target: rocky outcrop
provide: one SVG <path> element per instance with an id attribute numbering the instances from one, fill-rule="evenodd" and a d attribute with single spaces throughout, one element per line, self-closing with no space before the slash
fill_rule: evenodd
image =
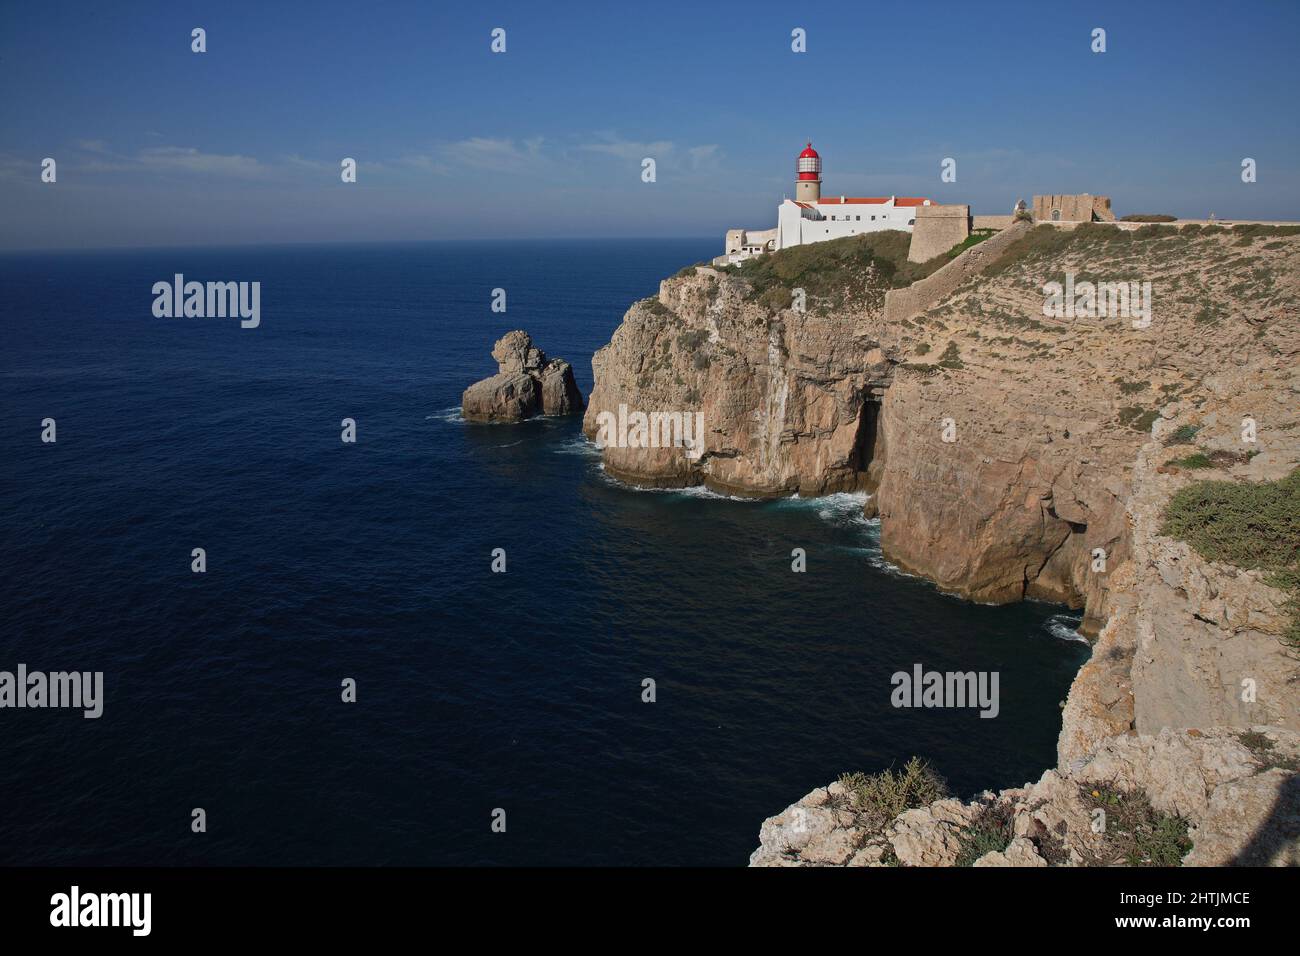
<path id="1" fill-rule="evenodd" d="M 916 318 L 919 325 L 941 324 L 961 356 L 952 371 L 899 370 L 884 398 L 877 449 L 882 539 L 891 558 L 967 595 L 1000 599 L 1018 591 L 1082 599 L 1099 631 L 1091 660 L 1078 673 L 1065 704 L 1056 768 L 1032 786 L 989 794 L 963 807 L 967 816 L 999 802 L 1015 815 L 1014 839 L 975 865 L 1094 865 L 1112 862 L 1088 823 L 1101 798 L 1123 793 L 1188 826 L 1184 865 L 1300 864 L 1299 661 L 1282 639 L 1291 613 L 1286 596 L 1258 572 L 1208 560 L 1185 542 L 1161 533 L 1169 500 L 1181 487 L 1204 478 L 1259 482 L 1281 479 L 1300 464 L 1300 242 L 1289 236 L 1266 243 L 1225 232 L 1170 245 L 1164 258 L 1133 240 L 1055 249 L 1059 267 L 1101 272 L 1144 264 L 1159 291 L 1150 329 L 1078 329 L 1022 318 L 1020 332 L 991 338 L 990 328 L 1027 314 L 1035 296 L 1015 283 L 1041 256 L 983 276 Z M 844 863 L 890 861 L 911 865 L 947 865 L 962 828 L 948 803 L 910 810 L 878 833 L 856 833 L 851 815 L 823 825 L 819 845 L 854 848 Z M 818 847 L 800 847 L 778 816 L 764 824 L 754 864 L 801 864 L 821 858 Z M 957 440 L 944 449 L 924 435 L 945 418 L 957 426 Z M 981 354 L 992 346 L 1017 356 L 1015 365 Z M 993 371 L 1002 376 L 998 407 L 991 405 Z M 790 809 L 824 805 L 818 790 Z"/>
<path id="2" fill-rule="evenodd" d="M 604 460 L 608 473 L 638 485 L 705 485 L 723 492 L 760 496 L 811 495 L 863 488 L 871 426 L 869 408 L 873 388 L 888 380 L 889 362 L 857 310 L 775 312 L 750 297 L 747 285 L 712 269 L 700 268 L 695 276 L 664 281 L 658 297 L 634 304 L 610 342 L 593 357 L 595 384 L 584 422 L 586 434 L 595 439 L 600 412 L 617 413 L 620 405 L 643 412 L 702 412 L 704 449 L 693 459 L 675 447 L 605 447 Z"/>
<path id="3" fill-rule="evenodd" d="M 739 269 L 699 269 L 663 282 L 657 297 L 633 305 L 609 344 L 592 359 L 597 379 L 583 429 L 593 435 L 599 413 L 619 408 L 704 412 L 704 453 L 693 460 L 676 447 L 605 447 L 607 472 L 642 484 L 700 484 L 752 496 L 868 490 L 868 514 L 879 516 L 884 557 L 956 594 L 991 603 L 1038 597 L 1084 608 L 1083 632 L 1097 638 L 1093 655 L 1077 676 L 1064 708 L 1057 767 L 1034 786 L 988 798 L 1015 802 L 1018 821 L 1050 805 L 1072 833 L 1080 823 L 1072 792 L 1131 757 L 1117 782 L 1157 807 L 1177 807 L 1191 828 L 1193 861 L 1293 858 L 1294 761 L 1246 765 L 1239 733 L 1261 734 L 1289 754 L 1300 725 L 1300 663 L 1281 639 L 1289 618 L 1285 595 L 1256 572 L 1206 560 L 1185 543 L 1161 534 L 1166 505 L 1177 489 L 1200 478 L 1278 480 L 1300 462 L 1300 235 L 1212 229 L 1035 228 L 1019 223 L 974 247 L 923 281 L 904 288 L 886 262 L 860 267 L 849 245 L 825 242 L 826 262 L 805 248 Z M 949 864 L 970 804 L 915 809 L 882 834 L 854 834 L 830 788 L 799 803 L 818 838 L 768 822 L 757 862 Z M 1151 282 L 1145 314 L 1138 299 L 1099 313 L 1074 298 L 1069 311 L 1047 315 L 1045 285 L 1077 282 Z M 981 865 L 1036 865 L 1024 838 L 1044 862 L 1096 862 L 1082 850 L 1062 856 L 1022 831 Z M 1171 778 L 1200 780 L 1201 799 L 1168 797 Z M 847 263 L 839 289 L 826 281 L 826 263 Z M 1242 440 L 1245 418 L 1259 431 L 1253 443 Z"/>
<path id="4" fill-rule="evenodd" d="M 1161 533 L 1167 502 L 1178 489 L 1202 477 L 1259 482 L 1280 479 L 1300 464 L 1300 379 L 1295 363 L 1300 357 L 1300 338 L 1287 338 L 1280 328 L 1277 340 L 1291 358 L 1290 368 L 1246 366 L 1221 370 L 1205 380 L 1207 392 L 1198 402 L 1170 403 L 1152 426 L 1151 439 L 1138 450 L 1125 514 L 1128 559 L 1109 578 L 1111 614 L 1098 639 L 1092 660 L 1079 672 L 1067 701 L 1057 756 L 1063 765 L 1090 754 L 1103 737 L 1131 726 L 1137 733 L 1154 734 L 1167 727 L 1266 725 L 1300 731 L 1300 660 L 1283 639 L 1290 619 L 1286 593 L 1268 584 L 1263 573 L 1207 560 L 1185 542 Z M 1241 422 L 1266 412 L 1270 425 L 1246 451 L 1242 452 Z M 1188 469 L 1175 463 L 1197 449 L 1219 458 L 1220 467 Z M 1179 438 L 1194 435 L 1194 445 Z"/>
<path id="5" fill-rule="evenodd" d="M 498 374 L 473 384 L 462 395 L 462 416 L 468 420 L 493 422 L 516 421 L 538 415 L 566 415 L 581 412 L 584 403 L 575 382 L 571 365 L 562 359 L 548 359 L 542 351 L 533 346 L 530 336 L 525 331 L 517 330 L 508 333 L 495 343 L 492 354 L 499 367 Z"/>
<path id="6" fill-rule="evenodd" d="M 973 866 L 1023 866 L 1152 865 L 1176 863 L 1199 866 L 1242 865 L 1300 865 L 1300 735 L 1270 726 L 1246 731 L 1162 730 L 1158 735 L 1118 736 L 1106 740 L 1094 755 L 1072 768 L 1048 770 L 1038 782 L 995 794 L 986 792 L 968 803 L 949 798 L 900 813 L 881 828 L 868 826 L 840 782 L 817 790 L 761 825 L 759 848 L 751 855 L 750 866 L 952 866 L 960 861 Z M 1002 821 L 992 831 L 984 821 L 992 818 Z M 991 837 L 1002 848 L 985 850 Z"/>
<path id="7" fill-rule="evenodd" d="M 659 295 L 632 306 L 610 342 L 594 356 L 595 385 L 583 428 L 593 438 L 600 413 L 627 409 L 703 412 L 705 450 L 694 461 L 674 447 L 605 448 L 607 472 L 634 484 L 704 485 L 730 493 L 769 496 L 851 490 L 874 492 L 869 508 L 881 518 L 881 543 L 888 560 L 954 593 L 990 603 L 1037 597 L 1085 608 L 1084 632 L 1095 636 L 1109 615 L 1109 581 L 1129 556 L 1128 506 L 1138 451 L 1150 439 L 1153 419 L 1174 402 L 1187 409 L 1209 398 L 1209 383 L 1263 377 L 1276 397 L 1279 379 L 1293 372 L 1300 276 L 1300 236 L 1253 239 L 1227 231 L 1126 232 L 1113 226 L 1085 225 L 1069 230 L 1017 224 L 968 250 L 920 283 L 894 289 L 887 269 L 847 272 L 841 289 L 808 289 L 805 311 L 797 310 L 799 284 L 819 281 L 815 269 L 758 287 L 740 272 L 701 268 L 661 283 Z M 1044 283 L 1065 281 L 1067 273 L 1105 279 L 1152 278 L 1152 319 L 1044 316 Z M 1264 406 L 1274 419 L 1287 411 L 1270 398 Z M 1296 444 L 1297 435 L 1275 430 L 1275 442 Z M 1106 571 L 1093 571 L 1098 551 L 1104 553 Z"/>

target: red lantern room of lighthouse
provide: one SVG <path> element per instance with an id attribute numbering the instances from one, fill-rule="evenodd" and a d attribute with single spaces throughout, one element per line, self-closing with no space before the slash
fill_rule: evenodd
<path id="1" fill-rule="evenodd" d="M 811 141 L 799 155 L 797 162 L 796 201 L 802 202 L 817 203 L 820 199 L 821 175 L 822 165 L 820 155 L 812 148 Z"/>

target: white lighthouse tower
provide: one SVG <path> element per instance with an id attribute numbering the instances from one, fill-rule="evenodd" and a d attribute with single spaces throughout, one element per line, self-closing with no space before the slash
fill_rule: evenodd
<path id="1" fill-rule="evenodd" d="M 820 156 L 812 147 L 809 140 L 805 149 L 799 154 L 797 162 L 796 202 L 816 203 L 820 201 L 821 195 L 821 176 L 822 164 Z"/>

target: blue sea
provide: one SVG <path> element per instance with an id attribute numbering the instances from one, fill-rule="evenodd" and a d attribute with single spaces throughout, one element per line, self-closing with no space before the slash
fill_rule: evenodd
<path id="1" fill-rule="evenodd" d="M 574 418 L 501 425 L 465 425 L 456 414 L 463 387 L 496 371 L 488 352 L 502 332 L 523 327 L 546 353 L 572 361 L 584 395 L 592 385 L 591 361 L 633 300 L 655 293 L 660 279 L 715 253 L 716 240 L 447 243 L 10 254 L 0 257 L 0 517 L 1 669 L 103 671 L 103 717 L 67 710 L 0 709 L 0 864 L 744 865 L 763 819 L 846 770 L 876 771 L 923 755 L 960 794 L 1025 783 L 1053 764 L 1061 701 L 1088 651 L 1063 608 L 1034 602 L 995 608 L 963 602 L 889 568 L 857 496 L 753 503 L 692 491 L 637 491 L 608 479 Z M 924 668 L 1000 672 L 1000 715 L 891 707 L 891 673 Z M 199 281 L 261 281 L 261 327 L 243 330 L 236 319 L 154 318 L 151 286 L 178 273 Z M 340 442 L 341 419 L 356 419 L 357 443 Z M 791 573 L 793 547 L 807 549 L 807 573 Z M 507 289 L 507 313 L 490 311 L 493 288 Z M 206 549 L 207 572 L 191 572 L 192 549 Z M 495 548 L 506 549 L 507 573 L 489 570 Z M 56 419 L 57 442 L 40 441 L 44 418 Z M 191 832 L 193 809 L 206 811 L 207 832 Z M 342 702 L 341 681 L 356 681 L 356 703 Z M 506 832 L 492 832 L 495 809 L 505 810 Z M 642 702 L 644 679 L 655 681 L 656 701 Z"/>

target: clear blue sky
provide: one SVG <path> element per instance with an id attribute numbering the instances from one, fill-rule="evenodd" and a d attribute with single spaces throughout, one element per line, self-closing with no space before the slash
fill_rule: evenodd
<path id="1" fill-rule="evenodd" d="M 1300 220 L 1300 146 L 1295 99 L 1300 87 L 1300 4 L 1289 0 L 1201 3 L 916 2 L 648 3 L 222 2 L 54 2 L 4 4 L 0 23 L 0 248 L 559 236 L 720 236 L 728 226 L 769 227 L 782 194 L 792 191 L 795 155 L 809 137 L 823 155 L 826 193 L 915 195 L 971 204 L 977 213 L 1006 213 L 1017 198 L 1047 191 L 1109 194 L 1117 211 Z M 40 183 L 40 161 L 48 155 L 58 161 L 58 183 Z M 340 183 L 341 158 L 359 160 L 359 183 Z M 1240 182 L 1242 157 L 1258 161 L 1258 183 Z M 507 53 L 488 50 L 493 27 L 507 29 Z M 207 30 L 208 53 L 190 52 L 190 30 Z M 940 183 L 940 161 L 957 159 L 957 182 Z M 642 157 L 658 161 L 658 182 L 641 182 Z M 790 52 L 793 28 L 807 30 L 808 53 Z M 1089 50 L 1094 27 L 1107 30 L 1107 53 Z"/>

